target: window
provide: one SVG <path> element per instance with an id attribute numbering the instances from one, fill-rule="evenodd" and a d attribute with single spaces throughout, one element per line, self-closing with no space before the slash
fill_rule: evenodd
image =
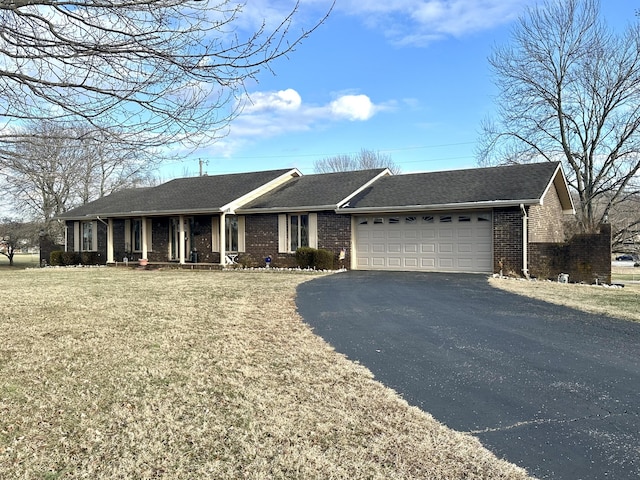
<path id="1" fill-rule="evenodd" d="M 368 219 L 364 218 L 359 220 L 359 225 L 367 225 L 368 223 Z"/>
<path id="2" fill-rule="evenodd" d="M 471 217 L 467 215 L 460 215 L 458 218 L 458 222 L 471 222 Z"/>
<path id="3" fill-rule="evenodd" d="M 227 215 L 225 218 L 225 252 L 238 252 L 238 217 L 235 215 Z"/>
<path id="4" fill-rule="evenodd" d="M 309 218 L 308 214 L 299 214 L 294 215 L 290 215 L 289 229 L 290 235 L 290 251 L 295 252 L 300 247 L 309 247 Z"/>
<path id="5" fill-rule="evenodd" d="M 89 251 L 94 250 L 93 240 L 94 236 L 94 227 L 93 222 L 81 222 L 81 251 Z"/>
<path id="6" fill-rule="evenodd" d="M 478 214 L 478 221 L 481 222 L 486 222 L 490 221 L 491 217 L 491 215 L 487 213 L 488 214 Z"/>
<path id="7" fill-rule="evenodd" d="M 405 217 L 405 223 L 408 224 L 415 224 L 417 220 L 418 219 L 414 216 L 409 216 L 411 217 Z"/>
<path id="8" fill-rule="evenodd" d="M 452 218 L 451 216 L 443 215 L 444 216 L 440 216 L 439 219 L 440 223 L 450 223 L 452 222 Z"/>
<path id="9" fill-rule="evenodd" d="M 88 251 L 97 251 L 98 246 L 97 243 L 97 221 L 83 221 L 81 222 L 74 222 L 73 227 L 73 251 L 77 252 Z"/>
<path id="10" fill-rule="evenodd" d="M 134 219 L 132 223 L 133 250 L 133 251 L 138 252 L 142 251 L 142 223 L 141 219 Z"/>
<path id="11" fill-rule="evenodd" d="M 430 215 L 425 215 L 427 216 L 423 216 L 422 219 L 424 223 L 434 223 L 434 217 Z"/>
<path id="12" fill-rule="evenodd" d="M 318 217 L 317 213 L 295 213 L 290 214 L 282 214 L 278 215 L 278 251 L 281 253 L 291 253 L 302 247 L 318 248 L 318 234 L 317 229 Z"/>
<path id="13" fill-rule="evenodd" d="M 384 222 L 384 218 L 380 217 L 376 218 L 374 218 L 373 221 L 374 224 L 383 224 Z"/>
<path id="14" fill-rule="evenodd" d="M 399 224 L 400 222 L 400 218 L 398 217 L 391 217 L 388 219 L 388 223 L 391 224 Z"/>
<path id="15" fill-rule="evenodd" d="M 141 253 L 143 249 L 143 227 L 146 227 L 146 244 L 147 252 L 152 251 L 152 219 L 136 218 L 138 219 L 125 219 L 125 226 L 124 238 L 125 242 L 125 251 L 128 253 L 136 252 L 137 253 Z M 146 221 L 146 225 L 142 224 Z"/>

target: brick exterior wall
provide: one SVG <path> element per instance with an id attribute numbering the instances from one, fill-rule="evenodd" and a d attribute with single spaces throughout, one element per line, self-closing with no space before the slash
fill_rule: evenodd
<path id="1" fill-rule="evenodd" d="M 522 273 L 523 263 L 522 265 L 523 253 L 522 247 L 523 243 L 522 213 L 519 207 L 513 207 L 509 208 L 498 208 L 493 210 L 493 224 L 494 272 L 502 272 L 503 275 L 520 276 Z"/>
<path id="2" fill-rule="evenodd" d="M 258 214 L 245 216 L 245 252 L 239 255 L 239 262 L 245 266 L 264 267 L 266 257 L 270 256 L 272 260 L 271 265 L 275 267 L 291 267 L 295 266 L 295 258 L 291 255 L 278 253 L 278 214 Z"/>
<path id="3" fill-rule="evenodd" d="M 529 208 L 529 225 L 528 234 L 530 243 L 544 242 L 549 243 L 557 243 L 566 241 L 563 218 L 563 211 L 556 187 L 551 187 L 543 199 L 542 205 L 534 205 Z"/>
<path id="4" fill-rule="evenodd" d="M 270 256 L 272 260 L 271 265 L 275 267 L 296 267 L 295 254 L 278 252 L 278 214 L 257 214 L 245 216 L 245 236 L 246 252 L 239 255 L 239 262 L 246 266 L 265 266 L 265 257 Z M 337 264 L 340 251 L 344 248 L 348 252 L 342 266 L 349 267 L 350 263 L 349 254 L 349 248 L 351 240 L 351 218 L 347 215 L 340 215 L 330 211 L 317 213 L 318 248 L 328 250 L 332 252 L 336 261 L 336 268 L 342 265 Z"/>
<path id="5" fill-rule="evenodd" d="M 607 224 L 602 224 L 597 233 L 576 235 L 566 243 L 534 243 L 530 245 L 530 253 L 531 263 L 530 272 L 538 278 L 551 279 L 556 279 L 560 273 L 568 273 L 570 282 L 582 282 L 591 284 L 597 281 L 603 283 L 611 283 L 611 226 Z"/>

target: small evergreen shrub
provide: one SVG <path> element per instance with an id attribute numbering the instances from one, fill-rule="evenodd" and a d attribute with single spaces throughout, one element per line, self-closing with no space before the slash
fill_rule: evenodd
<path id="1" fill-rule="evenodd" d="M 321 270 L 330 270 L 334 268 L 334 254 L 328 250 L 322 249 L 316 249 L 308 247 L 301 247 L 296 250 L 295 256 L 297 265 L 301 268 L 311 268 Z"/>
<path id="2" fill-rule="evenodd" d="M 63 252 L 62 255 L 62 259 L 63 265 L 76 265 L 80 263 L 80 255 L 75 252 Z"/>
<path id="3" fill-rule="evenodd" d="M 303 268 L 312 268 L 314 260 L 316 249 L 309 247 L 301 247 L 296 250 L 295 255 L 296 263 L 298 267 Z"/>
<path id="4" fill-rule="evenodd" d="M 53 251 L 50 253 L 49 264 L 52 266 L 62 266 L 64 265 L 62 256 L 66 252 L 58 250 L 57 251 Z"/>
<path id="5" fill-rule="evenodd" d="M 99 263 L 98 260 L 98 256 L 96 252 L 84 252 L 80 254 L 80 263 L 84 265 L 95 265 Z"/>
<path id="6" fill-rule="evenodd" d="M 313 263 L 313 267 L 319 270 L 332 270 L 334 267 L 334 255 L 331 251 L 323 249 L 319 249 L 315 251 L 315 254 Z"/>

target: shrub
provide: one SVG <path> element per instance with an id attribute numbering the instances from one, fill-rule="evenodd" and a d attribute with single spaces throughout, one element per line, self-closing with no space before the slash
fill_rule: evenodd
<path id="1" fill-rule="evenodd" d="M 323 249 L 318 249 L 315 253 L 314 264 L 314 268 L 321 270 L 332 270 L 334 267 L 334 255 L 331 251 Z"/>
<path id="2" fill-rule="evenodd" d="M 301 268 L 312 268 L 314 260 L 316 249 L 309 247 L 300 247 L 295 251 L 296 264 Z"/>
<path id="3" fill-rule="evenodd" d="M 49 264 L 53 266 L 62 266 L 64 265 L 62 256 L 63 258 L 64 251 L 56 250 L 58 251 L 53 251 L 50 253 Z"/>
<path id="4" fill-rule="evenodd" d="M 63 252 L 62 255 L 62 259 L 63 265 L 76 265 L 80 263 L 80 255 L 75 252 Z"/>
<path id="5" fill-rule="evenodd" d="M 99 263 L 98 260 L 98 256 L 96 252 L 84 252 L 80 254 L 80 263 L 81 263 L 85 265 L 95 265 Z"/>
<path id="6" fill-rule="evenodd" d="M 316 249 L 308 247 L 301 247 L 296 250 L 295 256 L 297 265 L 301 268 L 312 268 L 322 270 L 330 270 L 334 268 L 334 254 L 328 250 L 322 249 Z"/>

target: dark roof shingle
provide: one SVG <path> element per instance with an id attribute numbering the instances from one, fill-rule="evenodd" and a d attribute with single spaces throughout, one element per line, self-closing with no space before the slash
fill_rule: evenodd
<path id="1" fill-rule="evenodd" d="M 330 206 L 336 208 L 339 202 L 348 197 L 384 172 L 385 168 L 355 171 L 306 175 L 292 179 L 274 190 L 245 205 L 241 210 L 245 211 L 255 209 L 282 209 L 323 207 Z"/>
<path id="2" fill-rule="evenodd" d="M 132 213 L 151 213 L 201 211 L 205 210 L 214 211 L 273 180 L 293 170 L 291 169 L 268 171 L 175 179 L 163 184 L 153 187 L 130 189 L 117 192 L 62 214 L 60 218 L 70 218 L 95 215 L 114 215 Z"/>
<path id="3" fill-rule="evenodd" d="M 372 208 L 414 206 L 418 205 L 427 206 L 479 203 L 486 202 L 532 200 L 542 198 L 560 163 L 552 162 L 539 163 L 459 170 L 413 174 L 404 174 L 381 178 L 350 201 L 349 206 L 355 208 Z"/>

